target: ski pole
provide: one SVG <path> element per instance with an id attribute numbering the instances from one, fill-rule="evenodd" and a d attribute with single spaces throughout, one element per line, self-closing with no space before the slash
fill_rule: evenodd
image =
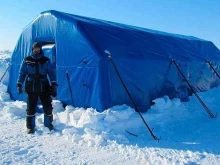
<path id="1" fill-rule="evenodd" d="M 147 128 L 154 140 L 158 140 L 158 142 L 161 138 L 161 137 L 159 138 L 155 136 L 145 120 L 142 115 L 133 99 L 125 84 L 122 79 L 118 70 L 115 63 L 114 62 L 109 51 L 105 50 L 105 52 L 108 56 L 108 57 L 116 72 L 126 92 L 132 102 L 134 106 L 135 110 L 139 115 Z"/>
<path id="2" fill-rule="evenodd" d="M 72 104 L 74 107 L 74 102 L 73 98 L 72 91 L 70 83 L 70 77 L 69 79 L 68 71 L 66 71 L 66 75 L 68 83 L 68 85 L 71 97 Z"/>
<path id="3" fill-rule="evenodd" d="M 215 116 L 211 111 L 202 100 L 196 92 L 191 85 L 182 72 L 178 66 L 175 60 L 173 58 L 172 61 L 181 75 L 188 85 L 193 93 L 194 93 L 196 97 L 206 111 L 209 115 L 211 118 L 216 118 L 217 116 L 218 115 Z"/>
<path id="4" fill-rule="evenodd" d="M 10 63 L 9 65 L 1 78 L 0 81 L 1 82 L 4 77 L 10 66 Z"/>

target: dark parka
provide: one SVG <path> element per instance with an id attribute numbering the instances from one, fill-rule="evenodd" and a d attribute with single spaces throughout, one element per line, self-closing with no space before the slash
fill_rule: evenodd
<path id="1" fill-rule="evenodd" d="M 52 84 L 56 84 L 56 76 L 49 58 L 43 55 L 43 53 L 39 55 L 32 54 L 32 55 L 27 57 L 23 60 L 22 65 L 20 69 L 19 75 L 17 83 L 22 85 L 25 80 L 25 92 L 28 93 L 44 93 L 49 92 L 49 82 L 47 76 L 48 75 Z"/>

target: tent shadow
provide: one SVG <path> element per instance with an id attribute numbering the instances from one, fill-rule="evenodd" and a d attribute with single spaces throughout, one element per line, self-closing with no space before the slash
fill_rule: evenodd
<path id="1" fill-rule="evenodd" d="M 182 141 L 174 139 L 166 139 L 162 137 L 160 141 L 154 140 L 150 137 L 136 137 L 132 136 L 134 137 L 129 137 L 129 144 L 127 145 L 137 146 L 143 149 L 144 148 L 152 148 L 169 149 L 181 151 L 185 151 L 198 152 L 204 155 L 204 153 L 206 153 L 218 155 L 220 154 L 220 141 L 198 140 L 196 142 L 193 140 Z"/>

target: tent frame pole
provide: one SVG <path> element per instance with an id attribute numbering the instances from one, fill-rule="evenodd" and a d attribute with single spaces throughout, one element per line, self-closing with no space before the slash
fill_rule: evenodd
<path id="1" fill-rule="evenodd" d="M 183 73 L 180 69 L 175 60 L 173 58 L 172 60 L 173 64 L 174 64 L 181 75 L 186 83 L 187 83 L 192 92 L 193 92 L 198 100 L 209 115 L 211 118 L 217 118 L 218 115 L 216 113 L 216 117 L 211 111 L 202 100 L 193 88 L 192 86 L 187 79 Z"/>
<path id="2" fill-rule="evenodd" d="M 208 61 L 206 61 L 214 72 L 217 76 L 220 80 L 220 76 L 214 68 L 210 61 L 206 60 Z"/>
<path id="3" fill-rule="evenodd" d="M 70 80 L 69 76 L 68 71 L 66 71 L 66 75 L 68 83 L 68 85 L 71 97 L 72 105 L 75 106 L 74 103 L 72 91 L 70 83 Z"/>
<path id="4" fill-rule="evenodd" d="M 4 77 L 10 66 L 10 63 L 3 75 L 0 80 L 0 84 L 1 82 Z"/>
<path id="5" fill-rule="evenodd" d="M 133 99 L 125 84 L 122 79 L 116 66 L 116 65 L 113 60 L 111 56 L 112 55 L 108 55 L 108 57 L 116 72 L 126 92 L 132 102 L 134 106 L 135 110 L 139 115 L 147 128 L 154 140 L 158 140 L 159 143 L 159 141 L 161 138 L 161 137 L 159 138 L 155 136 L 145 120 L 142 115 Z"/>

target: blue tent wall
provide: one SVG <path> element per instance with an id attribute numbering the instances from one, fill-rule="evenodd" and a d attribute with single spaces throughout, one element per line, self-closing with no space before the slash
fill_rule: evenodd
<path id="1" fill-rule="evenodd" d="M 170 96 L 171 98 L 176 97 L 176 86 L 180 84 L 183 80 L 176 69 L 173 64 L 171 66 L 171 58 L 175 59 L 178 63 L 185 62 L 192 75 L 190 78 L 191 82 L 198 91 L 204 91 L 219 84 L 219 81 L 217 77 L 214 78 L 209 75 L 213 72 L 209 69 L 205 72 L 202 70 L 209 68 L 206 64 L 206 60 L 210 59 L 211 60 L 219 61 L 219 50 L 210 42 L 195 38 L 196 37 L 190 37 L 166 34 L 167 33 L 159 33 L 141 29 L 143 30 L 140 31 L 134 28 L 129 28 L 126 26 L 116 24 L 116 26 L 111 26 L 104 24 L 102 25 L 94 23 L 83 22 L 82 25 L 86 30 L 84 31 L 89 34 L 91 42 L 96 44 L 101 52 L 107 50 L 111 52 L 120 73 L 129 91 L 138 105 L 140 109 L 145 110 L 149 107 L 151 100 L 164 95 Z M 112 106 L 113 105 L 124 103 L 133 106 L 114 70 L 109 63 L 109 77 Z M 216 67 L 220 65 L 215 62 Z M 206 82 L 200 83 L 205 79 L 206 79 Z"/>
<path id="2" fill-rule="evenodd" d="M 58 88 L 58 94 L 57 98 L 64 102 L 66 104 L 72 104 L 66 76 L 66 71 L 68 71 L 70 77 L 71 87 L 74 93 L 73 98 L 76 106 L 94 107 L 98 109 L 102 109 L 106 103 L 103 99 L 103 90 L 101 89 L 102 85 L 99 85 L 100 74 L 99 61 L 99 57 L 90 45 L 90 44 L 84 37 L 80 32 L 80 29 L 78 29 L 76 21 L 73 19 L 61 14 L 57 14 L 56 17 L 49 13 L 43 13 L 38 17 L 24 29 L 16 47 L 12 55 L 11 61 L 12 65 L 10 72 L 10 82 L 8 90 L 11 95 L 13 99 L 25 100 L 25 94 L 18 95 L 16 91 L 16 83 L 20 66 L 22 61 L 24 57 L 31 54 L 31 47 L 32 43 L 36 41 L 45 42 L 55 42 L 56 46 L 56 52 L 57 56 L 56 59 L 57 81 L 59 85 Z"/>
<path id="3" fill-rule="evenodd" d="M 101 100 L 104 98 L 99 94 L 102 92 L 102 86 L 100 82 L 101 77 L 100 76 L 99 55 L 93 48 L 82 33 L 78 27 L 77 21 L 73 19 L 69 18 L 64 21 L 60 18 L 57 22 L 57 29 L 60 29 L 57 33 L 56 39 L 57 55 L 57 78 L 59 86 L 58 98 L 63 98 L 60 100 L 67 104 L 72 104 L 69 90 L 66 77 L 66 72 L 67 70 L 70 76 L 71 87 L 73 91 L 73 98 L 75 106 L 86 107 L 94 107 L 98 109 L 102 109 L 102 108 L 106 102 Z M 62 97 L 67 96 L 68 93 L 68 97 Z"/>
<path id="4" fill-rule="evenodd" d="M 16 82 L 20 65 L 23 58 L 31 53 L 31 46 L 34 41 L 50 42 L 55 42 L 56 46 L 56 56 L 57 81 L 59 85 L 57 98 L 67 104 L 72 104 L 66 77 L 66 70 L 69 73 L 75 106 L 84 107 L 93 107 L 100 111 L 104 110 L 112 106 L 120 104 L 127 104 L 133 107 L 122 85 L 104 51 L 106 50 L 110 51 L 121 75 L 130 92 L 141 111 L 146 111 L 150 106 L 152 99 L 166 95 L 172 98 L 177 96 L 177 86 L 182 83 L 182 78 L 171 61 L 172 57 L 181 66 L 190 82 L 198 92 L 207 90 L 220 84 L 219 80 L 207 64 L 205 60 L 209 60 L 218 71 L 220 71 L 219 64 L 220 52 L 211 42 L 200 39 L 194 37 L 172 34 L 105 21 L 73 15 L 55 11 L 47 11 L 42 13 L 38 17 L 25 28 L 12 55 L 11 62 L 9 92 L 14 99 L 23 100 L 25 99 L 24 95 L 19 96 L 16 92 Z"/>

